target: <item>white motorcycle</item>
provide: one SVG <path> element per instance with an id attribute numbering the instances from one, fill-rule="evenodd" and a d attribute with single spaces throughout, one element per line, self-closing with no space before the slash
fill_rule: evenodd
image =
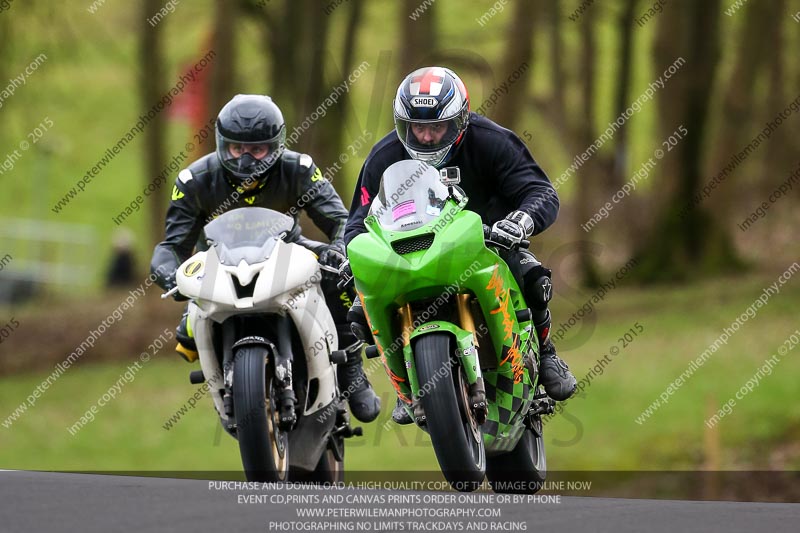
<path id="1" fill-rule="evenodd" d="M 336 381 L 336 364 L 345 363 L 346 353 L 338 348 L 337 332 L 320 287 L 321 267 L 314 253 L 304 247 L 282 240 L 293 227 L 293 219 L 278 212 L 262 208 L 248 207 L 227 212 L 206 225 L 204 229 L 209 249 L 195 254 L 180 266 L 176 274 L 177 287 L 163 296 L 177 292 L 189 298 L 189 321 L 197 347 L 202 370 L 191 373 L 191 383 L 206 383 L 224 429 L 237 439 L 247 479 L 253 481 L 276 481 L 297 480 L 338 483 L 343 477 L 344 439 L 361 434 L 361 428 L 352 428 Z"/>

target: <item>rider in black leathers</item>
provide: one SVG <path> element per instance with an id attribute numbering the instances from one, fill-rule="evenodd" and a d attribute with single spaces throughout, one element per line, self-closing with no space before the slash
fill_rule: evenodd
<path id="1" fill-rule="evenodd" d="M 150 269 L 158 278 L 159 285 L 167 291 L 175 286 L 175 271 L 180 264 L 191 256 L 196 245 L 200 249 L 206 248 L 201 229 L 207 222 L 228 210 L 248 206 L 262 207 L 282 212 L 294 218 L 295 224 L 286 240 L 301 244 L 318 255 L 321 263 L 338 269 L 344 259 L 343 236 L 347 213 L 338 194 L 309 156 L 285 149 L 286 128 L 281 112 L 269 97 L 257 95 L 237 95 L 221 110 L 216 122 L 216 151 L 201 158 L 179 173 L 167 212 L 165 239 L 155 247 Z M 337 328 L 339 346 L 347 350 L 347 363 L 338 366 L 338 379 L 355 417 L 364 423 L 374 420 L 380 412 L 380 401 L 363 372 L 361 354 L 361 343 L 352 333 L 346 318 L 349 296 L 336 288 L 336 280 L 323 276 L 322 287 Z M 197 358 L 196 346 L 185 313 L 177 329 L 178 351 L 190 362 Z M 311 219 L 331 240 L 329 245 L 302 237 L 298 220 L 302 208 Z"/>

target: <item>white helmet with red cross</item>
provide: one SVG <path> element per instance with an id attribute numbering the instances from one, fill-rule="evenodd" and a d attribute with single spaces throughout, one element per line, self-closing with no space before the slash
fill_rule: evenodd
<path id="1" fill-rule="evenodd" d="M 394 119 L 396 132 L 400 140 L 411 157 L 437 167 L 441 167 L 451 158 L 462 141 L 469 121 L 469 98 L 467 90 L 460 78 L 450 69 L 435 66 L 421 68 L 409 74 L 400 84 L 394 102 Z"/>

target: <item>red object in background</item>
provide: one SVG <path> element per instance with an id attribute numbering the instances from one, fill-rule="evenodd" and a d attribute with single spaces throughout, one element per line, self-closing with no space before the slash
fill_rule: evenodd
<path id="1" fill-rule="evenodd" d="M 208 63 L 205 67 L 198 71 L 196 68 L 197 60 L 185 64 L 177 79 L 189 77 L 194 73 L 194 80 L 187 83 L 182 92 L 174 99 L 172 104 L 169 108 L 168 117 L 176 120 L 184 119 L 188 120 L 192 128 L 192 132 L 197 132 L 203 129 L 208 121 L 207 112 L 209 101 L 210 89 L 213 72 L 213 62 Z M 209 50 L 211 39 L 208 38 L 206 47 L 202 50 Z M 201 50 L 198 57 L 202 57 L 207 53 Z M 213 143 L 213 136 L 207 136 L 205 140 L 212 139 Z"/>
<path id="2" fill-rule="evenodd" d="M 188 119 L 192 125 L 202 126 L 203 121 L 208 98 L 211 69 L 209 66 L 199 72 L 195 72 L 195 76 L 194 81 L 190 81 L 179 95 L 175 97 L 172 104 L 169 108 L 169 118 L 174 119 Z M 191 76 L 191 72 L 195 69 L 195 64 L 191 62 L 181 69 L 181 73 L 177 78 Z"/>

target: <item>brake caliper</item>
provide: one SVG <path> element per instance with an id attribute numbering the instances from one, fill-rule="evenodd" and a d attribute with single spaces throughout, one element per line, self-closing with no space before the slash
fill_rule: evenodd
<path id="1" fill-rule="evenodd" d="M 421 398 L 417 397 L 414 397 L 412 403 L 412 407 L 416 424 L 421 427 L 426 426 L 427 418 L 424 412 L 422 405 Z"/>
<path id="2" fill-rule="evenodd" d="M 469 396 L 470 408 L 478 424 L 481 425 L 486 421 L 488 414 L 488 408 L 486 398 L 484 383 L 482 377 L 478 377 L 476 383 L 469 386 Z"/>
<path id="3" fill-rule="evenodd" d="M 275 372 L 275 376 L 278 388 L 278 393 L 277 402 L 279 418 L 279 426 L 282 430 L 287 431 L 292 430 L 297 422 L 297 416 L 295 410 L 297 399 L 292 386 L 292 379 L 291 366 L 283 364 L 281 361 L 276 361 Z"/>
<path id="4" fill-rule="evenodd" d="M 290 387 L 286 387 L 280 391 L 278 400 L 279 422 L 279 426 L 282 430 L 287 431 L 292 430 L 297 422 L 297 417 L 295 409 L 295 405 L 297 404 L 297 399 L 292 388 Z"/>

